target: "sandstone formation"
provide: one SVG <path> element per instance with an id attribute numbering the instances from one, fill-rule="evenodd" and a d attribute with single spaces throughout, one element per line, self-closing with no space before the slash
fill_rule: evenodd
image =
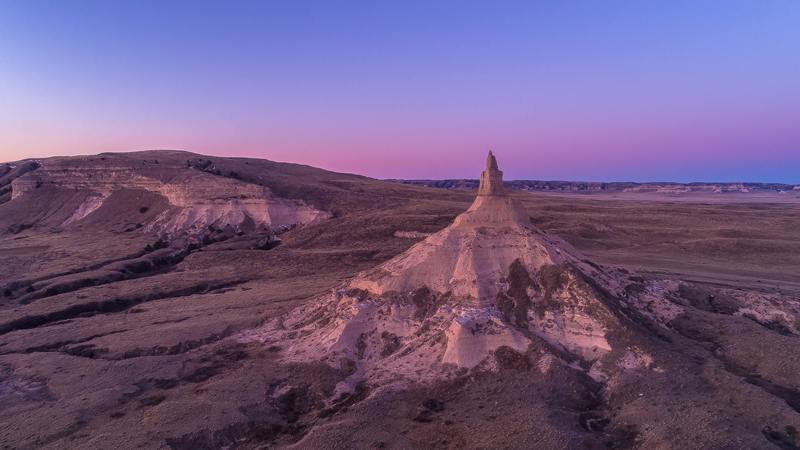
<path id="1" fill-rule="evenodd" d="M 11 181 L 11 201 L 20 201 L 44 188 L 71 194 L 74 199 L 70 211 L 61 211 L 62 220 L 49 226 L 67 227 L 77 224 L 102 207 L 113 193 L 125 190 L 152 193 L 166 200 L 167 206 L 143 226 L 144 230 L 168 237 L 201 235 L 212 229 L 229 229 L 236 231 L 247 228 L 278 228 L 310 223 L 330 217 L 328 213 L 309 206 L 298 200 L 291 200 L 274 195 L 268 187 L 245 182 L 229 177 L 219 176 L 203 170 L 190 162 L 181 165 L 164 161 L 154 160 L 139 164 L 117 155 L 95 158 L 67 158 L 46 160 L 39 166 L 31 168 Z"/>
<path id="2" fill-rule="evenodd" d="M 41 165 L 38 161 L 32 160 L 28 160 L 15 164 L 0 164 L 0 204 L 4 203 L 12 199 L 12 185 L 13 181 L 29 172 L 38 169 Z"/>
<path id="3" fill-rule="evenodd" d="M 490 150 L 487 156 L 486 168 L 481 174 L 478 196 L 499 196 L 504 195 L 503 181 L 502 178 L 503 173 L 499 170 L 496 159 L 492 152 Z"/>
<path id="4" fill-rule="evenodd" d="M 379 384 L 450 377 L 460 370 L 475 368 L 491 370 L 497 362 L 491 357 L 501 347 L 522 354 L 542 345 L 585 362 L 600 377 L 602 365 L 614 365 L 624 352 L 602 359 L 613 352 L 613 340 L 624 341 L 627 327 L 616 300 L 624 293 L 615 278 L 587 260 L 565 242 L 533 227 L 523 206 L 502 190 L 502 175 L 493 154 L 489 153 L 476 200 L 450 226 L 424 239 L 405 252 L 371 270 L 363 272 L 340 289 L 244 338 L 276 343 L 291 342 L 285 357 L 294 362 L 323 359 L 333 366 L 351 367 L 353 373 L 345 390 L 366 379 Z M 626 357 L 635 362 L 644 360 L 632 353 Z"/>

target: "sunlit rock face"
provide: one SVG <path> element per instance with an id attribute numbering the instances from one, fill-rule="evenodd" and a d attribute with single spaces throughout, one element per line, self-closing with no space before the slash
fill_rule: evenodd
<path id="1" fill-rule="evenodd" d="M 328 214 L 298 202 L 274 196 L 268 188 L 214 176 L 203 173 L 196 173 L 179 183 L 171 183 L 160 186 L 157 192 L 167 198 L 172 208 L 160 214 L 147 228 L 157 232 L 174 235 L 186 232 L 190 233 L 201 233 L 210 226 L 217 228 L 231 227 L 238 229 L 247 225 L 259 227 L 283 227 L 298 224 L 305 224 L 328 218 Z"/>
<path id="2" fill-rule="evenodd" d="M 475 202 L 446 228 L 429 236 L 394 258 L 357 276 L 340 289 L 247 337 L 268 342 L 291 343 L 284 356 L 291 361 L 322 359 L 335 366 L 355 367 L 351 384 L 366 378 L 378 383 L 400 379 L 423 380 L 451 376 L 460 369 L 494 369 L 493 353 L 502 347 L 521 354 L 543 345 L 592 364 L 614 350 L 608 335 L 624 328 L 610 301 L 621 289 L 615 278 L 580 256 L 576 250 L 562 240 L 544 233 L 532 225 L 524 206 L 503 191 L 502 176 L 494 156 L 490 152 Z"/>
<path id="3" fill-rule="evenodd" d="M 499 170 L 496 159 L 492 152 L 490 150 L 487 156 L 486 167 L 481 174 L 478 196 L 500 196 L 505 195 L 502 178 L 503 172 Z"/>
<path id="4" fill-rule="evenodd" d="M 309 206 L 300 201 L 277 197 L 266 187 L 203 172 L 190 167 L 158 164 L 143 167 L 95 157 L 96 165 L 82 161 L 78 164 L 71 160 L 47 162 L 37 170 L 15 179 L 12 183 L 12 201 L 24 201 L 26 195 L 42 187 L 53 187 L 82 194 L 85 198 L 60 225 L 65 227 L 77 224 L 102 207 L 113 192 L 121 190 L 139 190 L 155 193 L 165 198 L 170 206 L 145 225 L 143 230 L 169 236 L 200 234 L 208 231 L 209 227 L 219 229 L 228 227 L 237 230 L 247 227 L 275 228 L 315 222 L 329 217 L 328 213 Z"/>
<path id="5" fill-rule="evenodd" d="M 487 159 L 487 166 L 482 175 L 479 194 L 468 210 L 457 217 L 451 225 L 420 242 L 404 253 L 371 271 L 363 274 L 351 283 L 352 287 L 366 290 L 377 295 L 408 292 L 423 286 L 435 292 L 449 294 L 467 304 L 484 307 L 495 305 L 498 296 L 507 284 L 511 266 L 517 261 L 528 275 L 537 274 L 544 266 L 584 265 L 573 248 L 560 239 L 546 235 L 531 224 L 528 214 L 519 202 L 504 193 L 502 186 L 502 174 L 499 170 L 494 155 L 490 153 Z"/>
<path id="6" fill-rule="evenodd" d="M 530 271 L 534 272 L 546 265 L 557 265 L 573 260 L 567 251 L 562 251 L 563 242 L 545 235 L 531 225 L 527 214 L 522 205 L 508 196 L 478 196 L 470 208 L 456 218 L 452 225 L 420 242 L 404 253 L 353 281 L 353 287 L 367 290 L 378 295 L 407 292 L 423 286 L 440 293 L 447 292 L 476 306 L 488 306 L 494 303 L 512 264 L 518 260 Z"/>

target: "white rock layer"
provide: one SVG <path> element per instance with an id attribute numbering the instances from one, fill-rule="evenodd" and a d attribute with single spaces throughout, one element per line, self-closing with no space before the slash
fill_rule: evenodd
<path id="1" fill-rule="evenodd" d="M 618 283 L 597 266 L 586 263 L 571 246 L 536 229 L 531 223 L 523 206 L 502 190 L 502 175 L 493 156 L 490 152 L 477 198 L 467 211 L 458 216 L 450 226 L 426 238 L 391 260 L 359 275 L 333 294 L 323 297 L 277 321 L 241 337 L 246 340 L 258 340 L 283 347 L 285 359 L 293 362 L 323 360 L 335 366 L 353 366 L 350 386 L 365 378 L 379 384 L 401 379 L 419 381 L 450 376 L 458 370 L 494 366 L 493 353 L 502 346 L 523 354 L 533 345 L 552 345 L 588 361 L 595 361 L 613 349 L 606 337 L 610 327 L 619 327 L 617 318 L 600 298 L 599 289 L 619 293 Z"/>
<path id="2" fill-rule="evenodd" d="M 159 194 L 167 199 L 171 207 L 163 212 L 150 223 L 145 225 L 145 231 L 168 235 L 189 234 L 206 232 L 209 226 L 220 228 L 230 227 L 237 229 L 246 224 L 271 228 L 310 223 L 328 218 L 330 214 L 307 205 L 300 201 L 281 198 L 274 195 L 269 188 L 233 179 L 184 168 L 172 168 L 171 173 L 177 174 L 164 181 L 137 173 L 130 167 L 125 165 L 115 166 L 108 164 L 95 167 L 88 165 L 67 165 L 50 168 L 46 163 L 42 168 L 12 181 L 12 202 L 45 184 L 72 190 L 90 192 L 90 196 L 80 205 L 61 226 L 67 226 L 77 223 L 99 209 L 115 190 L 124 189 L 142 190 Z"/>

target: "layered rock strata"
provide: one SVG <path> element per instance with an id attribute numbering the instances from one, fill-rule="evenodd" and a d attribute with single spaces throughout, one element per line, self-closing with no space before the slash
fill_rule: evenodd
<path id="1" fill-rule="evenodd" d="M 167 236 L 202 234 L 211 228 L 220 229 L 228 227 L 237 230 L 247 227 L 279 228 L 299 224 L 307 224 L 328 218 L 329 214 L 311 207 L 300 201 L 282 198 L 274 195 L 268 187 L 210 174 L 189 167 L 169 166 L 154 164 L 143 168 L 135 167 L 123 160 L 117 162 L 106 160 L 94 167 L 89 164 L 78 164 L 71 160 L 62 160 L 44 164 L 41 168 L 14 179 L 12 183 L 11 200 L 23 202 L 26 195 L 43 187 L 53 187 L 82 194 L 85 198 L 60 226 L 67 227 L 78 223 L 102 207 L 113 192 L 121 190 L 139 190 L 155 193 L 164 197 L 170 205 L 148 223 L 144 224 L 144 230 Z"/>
<path id="2" fill-rule="evenodd" d="M 350 388 L 364 378 L 378 384 L 409 380 L 417 381 L 447 377 L 466 369 L 492 369 L 497 361 L 491 357 L 500 347 L 520 353 L 546 347 L 556 354 L 562 352 L 591 366 L 613 351 L 612 341 L 625 334 L 624 315 L 620 313 L 616 298 L 623 293 L 615 278 L 584 258 L 568 244 L 533 227 L 523 206 L 502 190 L 502 176 L 494 156 L 490 152 L 475 202 L 446 228 L 417 243 L 402 254 L 358 276 L 334 292 L 242 338 L 286 346 L 283 357 L 292 362 L 324 360 L 332 365 L 352 369 Z"/>

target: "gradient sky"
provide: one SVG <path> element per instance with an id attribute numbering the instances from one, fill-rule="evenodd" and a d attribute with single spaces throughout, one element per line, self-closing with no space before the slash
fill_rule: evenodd
<path id="1" fill-rule="evenodd" d="M 800 0 L 536 1 L 505 2 L 431 1 L 287 1 L 229 2 L 4 0 L 0 2 L 0 161 L 55 155 L 170 148 L 224 156 L 247 156 L 302 163 L 377 177 L 422 178 L 477 177 L 487 148 L 494 149 L 507 178 L 656 181 L 766 181 L 800 183 Z"/>

